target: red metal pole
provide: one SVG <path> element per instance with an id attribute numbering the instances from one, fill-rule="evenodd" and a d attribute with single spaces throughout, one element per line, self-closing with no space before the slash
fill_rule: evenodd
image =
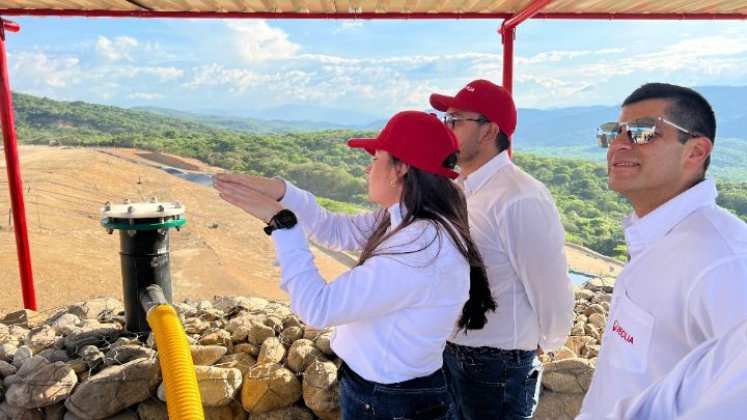
<path id="1" fill-rule="evenodd" d="M 503 72 L 502 85 L 509 93 L 513 93 L 513 69 L 514 47 L 514 42 L 516 30 L 515 27 L 505 28 L 505 27 L 501 29 L 501 34 L 503 46 L 503 66 L 502 70 Z"/>
<path id="2" fill-rule="evenodd" d="M 2 134 L 8 178 L 16 244 L 24 305 L 25 309 L 37 310 L 30 255 L 24 203 L 19 159 L 18 155 L 17 140 L 15 133 L 11 94 L 8 77 L 5 44 L 5 30 L 18 31 L 20 27 L 15 23 L 0 19 L 0 116 L 2 123 Z"/>
<path id="3" fill-rule="evenodd" d="M 506 28 L 505 21 L 500 31 L 503 45 L 503 64 L 502 73 L 503 71 L 502 85 L 511 95 L 513 91 L 513 67 L 514 49 L 515 27 Z M 512 140 L 509 144 L 508 154 L 510 159 L 512 156 Z"/>
<path id="4" fill-rule="evenodd" d="M 534 0 L 510 17 L 505 20 L 499 29 L 502 38 L 503 46 L 503 86 L 511 95 L 513 91 L 513 69 L 514 43 L 516 31 L 516 27 L 521 23 L 539 13 L 542 9 L 555 0 Z M 510 159 L 512 156 L 512 146 L 513 142 L 510 142 L 508 153 Z"/>

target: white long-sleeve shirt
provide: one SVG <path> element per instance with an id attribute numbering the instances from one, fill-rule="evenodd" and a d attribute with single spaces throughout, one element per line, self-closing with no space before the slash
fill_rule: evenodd
<path id="1" fill-rule="evenodd" d="M 673 370 L 637 395 L 618 402 L 613 413 L 608 418 L 617 420 L 636 419 L 723 419 L 744 418 L 747 411 L 747 321 L 721 336 L 711 339 L 698 346 L 676 365 Z"/>
<path id="2" fill-rule="evenodd" d="M 324 247 L 342 250 L 357 250 L 364 246 L 376 221 L 376 212 L 352 216 L 330 213 L 319 206 L 312 195 L 286 182 L 286 193 L 281 202 L 296 214 L 301 226 L 273 231 L 273 236 L 281 269 L 281 288 L 290 294 L 292 310 L 307 323 L 318 328 L 337 326 L 331 342 L 332 349 L 358 374 L 368 380 L 384 384 L 399 382 L 431 374 L 442 366 L 442 353 L 446 342 L 469 296 L 470 270 L 468 262 L 459 252 L 447 232 L 426 221 L 416 221 L 383 242 L 378 248 L 384 254 L 374 256 L 328 283 L 321 277 L 315 264 L 304 233 L 309 233 L 313 240 Z M 392 230 L 402 222 L 401 207 L 396 204 L 388 209 Z"/>
<path id="3" fill-rule="evenodd" d="M 703 342 L 724 334 L 737 324 L 747 320 L 747 225 L 715 204 L 716 188 L 713 180 L 705 180 L 677 196 L 642 218 L 631 215 L 623 222 L 626 240 L 631 259 L 617 279 L 600 353 L 591 385 L 583 404 L 580 419 L 599 419 L 609 415 L 618 401 L 638 394 L 658 379 L 669 373 L 681 359 Z"/>
<path id="4" fill-rule="evenodd" d="M 503 349 L 537 350 L 538 345 L 545 351 L 551 351 L 563 345 L 572 325 L 574 298 L 564 250 L 565 234 L 553 198 L 545 187 L 510 161 L 506 152 L 502 152 L 466 178 L 461 180 L 467 200 L 471 234 L 483 257 L 493 296 L 497 303 L 497 311 L 488 313 L 488 321 L 484 329 L 458 333 L 448 341 L 461 345 L 476 347 L 486 346 Z"/>

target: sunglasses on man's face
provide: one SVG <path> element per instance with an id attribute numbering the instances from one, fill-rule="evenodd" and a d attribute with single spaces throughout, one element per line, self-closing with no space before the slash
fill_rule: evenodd
<path id="1" fill-rule="evenodd" d="M 691 136 L 692 137 L 698 137 L 700 136 L 662 117 L 641 117 L 634 120 L 626 122 L 611 122 L 603 124 L 598 128 L 596 136 L 599 146 L 605 148 L 609 147 L 616 138 L 622 134 L 628 138 L 632 143 L 640 145 L 650 143 L 656 138 L 657 132 L 657 124 L 663 123 Z"/>

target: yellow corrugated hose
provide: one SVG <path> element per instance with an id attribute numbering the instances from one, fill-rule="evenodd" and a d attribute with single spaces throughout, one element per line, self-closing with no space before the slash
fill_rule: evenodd
<path id="1" fill-rule="evenodd" d="M 204 416 L 196 374 L 191 354 L 184 329 L 174 309 L 169 304 L 162 304 L 152 308 L 147 315 L 147 321 L 153 331 L 158 351 L 165 390 L 169 418 L 176 420 L 190 420 L 195 419 L 204 420 Z"/>

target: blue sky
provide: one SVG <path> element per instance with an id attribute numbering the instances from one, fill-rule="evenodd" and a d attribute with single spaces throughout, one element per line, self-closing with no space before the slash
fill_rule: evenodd
<path id="1" fill-rule="evenodd" d="M 241 111 L 291 104 L 344 108 L 384 118 L 401 109 L 425 109 L 430 92 L 455 94 L 469 79 L 486 78 L 500 83 L 502 46 L 497 30 L 500 20 L 375 21 L 351 20 L 207 20 L 32 18 L 14 18 L 22 26 L 19 33 L 8 33 L 6 41 L 12 90 L 62 100 L 77 100 L 121 106 L 157 106 L 185 110 L 211 109 Z M 693 86 L 716 85 L 747 85 L 747 22 L 689 21 L 597 21 L 539 20 L 522 23 L 517 32 L 514 93 L 519 107 L 548 108 L 618 103 L 634 88 L 647 81 L 663 81 Z"/>

